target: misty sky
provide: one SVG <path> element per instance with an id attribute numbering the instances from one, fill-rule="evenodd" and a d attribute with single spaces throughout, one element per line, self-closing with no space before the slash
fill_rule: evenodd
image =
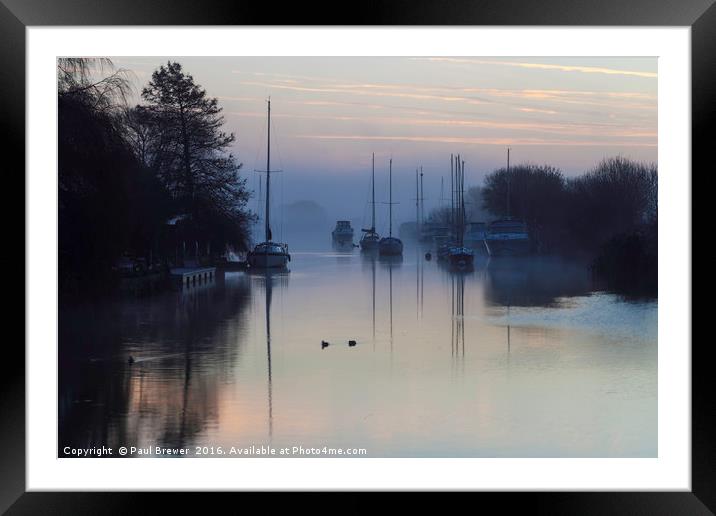
<path id="1" fill-rule="evenodd" d="M 396 203 L 394 223 L 415 219 L 415 167 L 423 166 L 426 211 L 439 203 L 441 176 L 449 180 L 449 153 L 460 153 L 466 162 L 466 183 L 480 185 L 485 174 L 506 163 L 506 148 L 510 145 L 512 163 L 527 162 L 557 166 L 568 176 L 579 174 L 597 164 L 604 157 L 618 155 L 655 163 L 657 158 L 657 58 L 471 58 L 345 57 L 114 57 L 115 66 L 132 70 L 137 92 L 148 82 L 152 71 L 169 59 L 177 61 L 223 106 L 227 131 L 237 135 L 233 151 L 243 165 L 249 188 L 258 190 L 259 175 L 252 170 L 265 168 L 266 138 L 266 97 L 272 98 L 272 167 L 284 170 L 272 184 L 276 209 L 281 204 L 303 199 L 315 200 L 325 208 L 332 219 L 347 218 L 359 225 L 368 214 L 371 152 L 376 154 L 376 202 L 387 201 L 388 158 L 393 157 L 393 192 Z M 387 226 L 385 206 L 378 208 L 378 231 Z M 258 207 L 254 197 L 250 207 Z"/>

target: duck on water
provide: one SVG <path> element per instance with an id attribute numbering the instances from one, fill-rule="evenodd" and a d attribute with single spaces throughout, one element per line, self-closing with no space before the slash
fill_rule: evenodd
<path id="1" fill-rule="evenodd" d="M 265 241 L 256 245 L 253 250 L 248 253 L 247 258 L 248 265 L 252 268 L 258 269 L 273 268 L 284 268 L 291 259 L 288 249 L 288 245 L 284 243 L 273 242 L 270 224 L 270 126 L 271 105 L 269 97 L 268 102 L 268 127 L 267 150 L 266 183 L 265 218 Z"/>

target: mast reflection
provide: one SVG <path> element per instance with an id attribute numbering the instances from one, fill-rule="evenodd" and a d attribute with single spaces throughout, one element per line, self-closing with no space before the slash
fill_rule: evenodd
<path id="1" fill-rule="evenodd" d="M 285 268 L 269 269 L 260 270 L 250 273 L 258 277 L 263 282 L 265 293 L 265 318 L 266 340 L 267 378 L 268 425 L 269 440 L 273 438 L 273 393 L 272 370 L 272 347 L 271 324 L 271 307 L 273 294 L 274 284 L 278 285 L 279 288 L 284 288 L 288 282 L 288 274 L 289 270 Z"/>
<path id="2" fill-rule="evenodd" d="M 451 338 L 451 348 L 452 356 L 457 359 L 464 357 L 465 351 L 465 337 L 464 314 L 464 298 L 465 276 L 462 274 L 452 274 L 451 277 Z"/>
<path id="3" fill-rule="evenodd" d="M 389 328 L 390 346 L 391 356 L 392 358 L 393 345 L 394 341 L 393 336 L 393 268 L 401 265 L 403 260 L 402 255 L 384 255 L 379 258 L 382 264 L 388 268 L 389 278 Z"/>

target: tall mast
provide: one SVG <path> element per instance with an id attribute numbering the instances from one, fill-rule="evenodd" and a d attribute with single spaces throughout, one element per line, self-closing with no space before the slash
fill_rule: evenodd
<path id="1" fill-rule="evenodd" d="M 374 157 L 374 152 L 372 155 L 372 219 L 371 232 L 375 234 L 375 180 Z"/>
<path id="2" fill-rule="evenodd" d="M 461 207 L 460 218 L 461 222 L 460 227 L 460 245 L 463 245 L 465 229 L 466 224 L 465 217 L 464 189 L 464 165 L 465 163 L 463 159 L 461 166 L 460 183 L 460 191 Z"/>
<path id="3" fill-rule="evenodd" d="M 419 192 L 419 188 L 418 169 L 416 168 L 415 178 L 416 180 L 416 237 L 419 237 L 420 228 L 419 207 L 420 198 Z"/>
<path id="4" fill-rule="evenodd" d="M 271 235 L 269 215 L 270 205 L 269 193 L 270 181 L 270 96 L 268 100 L 267 117 L 268 121 L 267 126 L 268 127 L 267 134 L 267 155 L 266 178 L 266 196 L 265 219 L 265 233 L 266 241 L 271 241 Z"/>
<path id="5" fill-rule="evenodd" d="M 451 195 L 451 204 L 449 220 L 450 228 L 451 233 L 455 231 L 454 224 L 455 223 L 454 216 L 454 212 L 455 208 L 454 203 L 454 175 L 453 170 L 454 158 L 452 153 L 451 156 L 451 160 L 450 171 L 451 175 L 450 179 L 451 179 L 450 183 Z"/>
<path id="6" fill-rule="evenodd" d="M 424 204 L 423 183 L 423 176 L 422 165 L 420 168 L 420 217 L 421 225 L 423 224 L 424 220 Z"/>
<path id="7" fill-rule="evenodd" d="M 461 162 L 460 155 L 457 156 L 455 177 L 456 197 L 455 207 L 456 213 L 456 227 L 457 239 L 458 245 L 461 245 L 461 235 L 461 228 L 462 224 L 460 207 L 461 203 L 460 198 L 461 194 L 460 187 L 460 166 Z"/>
<path id="8" fill-rule="evenodd" d="M 509 219 L 510 215 L 510 149 L 508 146 L 507 153 L 507 216 Z"/>
<path id="9" fill-rule="evenodd" d="M 389 163 L 389 236 L 392 237 L 392 158 L 390 158 Z"/>

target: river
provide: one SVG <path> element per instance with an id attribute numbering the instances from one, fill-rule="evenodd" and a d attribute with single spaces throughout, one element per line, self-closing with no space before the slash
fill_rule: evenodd
<path id="1" fill-rule="evenodd" d="M 290 272 L 270 274 L 226 271 L 207 284 L 181 288 L 144 298 L 128 297 L 61 308 L 59 342 L 58 457 L 66 447 L 123 446 L 150 447 L 185 447 L 225 458 L 232 447 L 243 455 L 253 453 L 252 446 L 348 449 L 366 457 L 655 457 L 657 453 L 657 302 L 625 300 L 613 294 L 593 292 L 585 266 L 553 258 L 498 260 L 479 257 L 472 271 L 453 272 L 408 244 L 400 262 L 362 256 L 358 250 L 337 251 L 325 246 L 291 252 Z"/>

